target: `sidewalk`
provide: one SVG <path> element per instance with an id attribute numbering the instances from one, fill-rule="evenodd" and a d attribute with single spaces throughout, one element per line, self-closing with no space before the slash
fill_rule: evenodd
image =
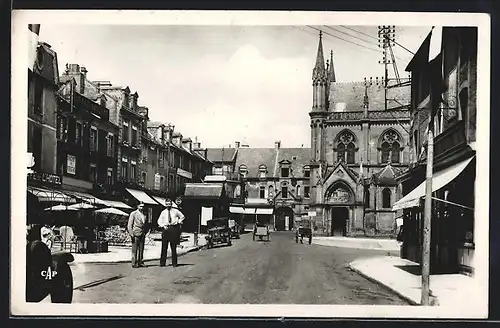
<path id="1" fill-rule="evenodd" d="M 313 236 L 312 241 L 313 244 L 322 245 L 324 246 L 339 247 L 361 249 L 383 250 L 388 251 L 400 251 L 400 244 L 397 240 L 393 239 L 377 239 L 363 238 L 341 237 L 314 236 Z"/>
<path id="2" fill-rule="evenodd" d="M 131 262 L 131 246 L 108 246 L 108 253 L 101 253 L 83 254 L 73 253 L 75 260 L 70 264 L 93 263 L 126 263 Z M 182 237 L 188 239 L 181 243 L 177 248 L 177 254 L 180 256 L 193 251 L 201 249 L 206 243 L 205 235 L 201 233 L 198 237 L 198 246 L 194 246 L 194 234 L 183 234 Z M 147 261 L 159 260 L 161 251 L 161 241 L 155 241 L 153 245 L 146 245 L 144 252 L 144 260 Z M 169 247 L 167 256 L 170 257 L 171 252 Z"/>
<path id="3" fill-rule="evenodd" d="M 349 267 L 366 278 L 385 286 L 413 305 L 419 305 L 421 298 L 421 278 L 419 264 L 408 260 L 390 256 L 376 257 L 356 260 L 350 263 Z M 481 299 L 482 295 L 478 295 L 477 291 L 479 290 L 476 280 L 471 277 L 460 274 L 440 274 L 438 275 L 431 275 L 430 279 L 431 299 L 431 305 L 457 308 L 458 307 L 470 312 L 474 306 L 473 302 L 467 300 Z"/>

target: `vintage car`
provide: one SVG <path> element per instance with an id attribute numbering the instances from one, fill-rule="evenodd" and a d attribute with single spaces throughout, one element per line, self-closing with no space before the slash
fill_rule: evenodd
<path id="1" fill-rule="evenodd" d="M 240 231 L 238 223 L 234 220 L 230 219 L 229 221 L 229 225 L 231 233 L 231 238 L 238 239 L 240 238 Z"/>
<path id="2" fill-rule="evenodd" d="M 303 237 L 308 238 L 308 243 L 311 244 L 312 242 L 312 230 L 310 226 L 310 225 L 301 224 L 296 230 L 296 235 L 295 240 L 296 238 L 296 243 L 298 243 L 300 239 L 300 243 L 303 243 Z"/>
<path id="3" fill-rule="evenodd" d="M 258 240 L 263 240 L 265 236 L 266 237 L 266 241 L 270 241 L 270 232 L 269 227 L 267 224 L 259 222 L 256 222 L 254 226 L 253 235 L 253 240 L 254 242 L 257 236 L 260 239 Z"/>
<path id="4" fill-rule="evenodd" d="M 225 217 L 217 218 L 212 219 L 207 222 L 207 236 L 205 237 L 207 241 L 207 248 L 211 248 L 218 244 L 226 244 L 230 247 L 232 245 L 231 238 L 231 230 L 229 226 L 229 218 Z"/>
<path id="5" fill-rule="evenodd" d="M 40 231 L 40 225 L 28 228 L 27 240 L 26 273 L 26 302 L 40 302 L 50 294 L 52 303 L 71 303 L 73 296 L 73 278 L 71 269 L 68 263 L 74 262 L 74 258 L 71 253 L 62 251 L 56 252 L 52 252 L 47 245 L 42 239 Z"/>

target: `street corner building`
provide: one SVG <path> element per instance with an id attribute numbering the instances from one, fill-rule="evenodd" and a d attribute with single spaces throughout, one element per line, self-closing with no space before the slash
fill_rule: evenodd
<path id="1" fill-rule="evenodd" d="M 392 209 L 392 205 L 402 197 L 402 190 L 395 177 L 408 167 L 412 154 L 409 145 L 410 114 L 408 107 L 410 96 L 410 84 L 408 79 L 401 79 L 397 81 L 372 78 L 357 82 L 336 82 L 333 50 L 325 64 L 321 34 L 320 36 L 315 67 L 312 73 L 313 95 L 312 109 L 309 113 L 311 130 L 310 169 L 310 186 L 309 211 L 314 217 L 316 234 L 343 236 L 363 235 L 368 236 L 394 236 L 397 231 L 396 218 L 402 214 Z"/>
<path id="2" fill-rule="evenodd" d="M 434 133 L 431 225 L 431 243 L 430 266 L 431 272 L 474 274 L 475 227 L 477 222 L 475 218 L 476 144 L 476 115 L 477 63 L 478 31 L 477 27 L 444 27 L 433 29 L 423 42 L 406 69 L 412 76 L 411 144 L 416 154 L 409 168 L 396 178 L 402 184 L 404 197 L 393 206 L 394 210 L 404 210 L 402 257 L 422 264 L 422 251 L 425 187 L 428 140 L 427 136 L 430 125 Z"/>

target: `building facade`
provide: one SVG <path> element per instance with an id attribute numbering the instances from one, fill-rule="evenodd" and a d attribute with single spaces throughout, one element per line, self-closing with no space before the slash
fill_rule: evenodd
<path id="1" fill-rule="evenodd" d="M 65 72 L 61 75 L 58 96 L 57 141 L 57 172 L 64 176 L 63 184 L 66 189 L 82 192 L 96 192 L 100 194 L 110 190 L 115 183 L 117 162 L 116 150 L 118 126 L 109 121 L 109 111 L 106 107 L 106 96 L 97 92 L 97 87 L 86 79 L 87 70 L 77 64 L 67 64 Z"/>
<path id="2" fill-rule="evenodd" d="M 313 88 L 313 105 L 309 114 L 311 131 L 310 178 L 311 195 L 309 203 L 315 222 L 316 233 L 326 235 L 396 235 L 396 218 L 402 214 L 392 210 L 392 206 L 401 196 L 401 189 L 395 177 L 409 165 L 411 153 L 409 147 L 410 112 L 402 104 L 409 102 L 410 94 L 410 87 L 400 87 L 386 88 L 383 79 L 371 79 L 360 82 L 342 83 L 336 82 L 332 52 L 325 66 L 321 34 L 320 37 L 316 61 L 312 76 Z"/>
<path id="3" fill-rule="evenodd" d="M 416 155 L 409 168 L 399 176 L 398 180 L 402 183 L 404 196 L 394 207 L 404 211 L 402 257 L 421 263 L 423 232 L 425 181 L 427 157 L 427 129 L 433 112 L 434 147 L 433 180 L 433 194 L 431 224 L 431 272 L 460 272 L 470 274 L 474 272 L 474 232 L 476 222 L 474 218 L 476 161 L 475 156 L 476 130 L 477 44 L 477 28 L 465 27 L 444 27 L 440 32 L 442 41 L 439 55 L 429 62 L 430 39 L 435 31 L 431 32 L 424 41 L 407 68 L 412 74 L 412 117 L 413 121 L 411 145 Z"/>
<path id="4" fill-rule="evenodd" d="M 238 150 L 240 147 L 240 142 L 236 141 L 234 145 L 234 149 L 230 144 L 229 147 L 215 148 L 208 148 L 208 156 L 214 164 L 212 174 L 215 175 L 222 175 L 229 179 L 233 178 L 234 174 L 236 171 L 236 159 Z"/>
<path id="5" fill-rule="evenodd" d="M 27 144 L 28 153 L 32 153 L 34 161 L 32 169 L 39 174 L 56 174 L 56 168 L 57 138 L 56 134 L 57 112 L 57 94 L 59 79 L 57 54 L 52 50 L 50 45 L 42 42 L 37 44 L 35 61 L 28 69 L 28 146 Z"/>

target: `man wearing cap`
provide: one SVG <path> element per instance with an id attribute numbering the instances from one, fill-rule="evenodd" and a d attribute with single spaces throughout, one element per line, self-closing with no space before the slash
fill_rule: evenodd
<path id="1" fill-rule="evenodd" d="M 140 267 L 144 267 L 143 261 L 143 257 L 145 241 L 145 236 L 147 232 L 147 226 L 146 217 L 144 213 L 144 205 L 142 202 L 137 205 L 137 209 L 130 214 L 127 227 L 128 232 L 131 237 L 132 241 L 132 267 L 135 268 Z"/>
<path id="2" fill-rule="evenodd" d="M 162 244 L 160 260 L 160 266 L 162 267 L 166 265 L 167 252 L 168 248 L 168 244 L 170 244 L 171 251 L 172 255 L 172 266 L 175 267 L 177 266 L 177 257 L 176 246 L 180 243 L 181 231 L 181 225 L 185 218 L 183 214 L 176 208 L 172 208 L 172 202 L 169 198 L 165 202 L 166 209 L 162 211 L 159 217 L 158 221 L 158 225 L 162 230 Z"/>

